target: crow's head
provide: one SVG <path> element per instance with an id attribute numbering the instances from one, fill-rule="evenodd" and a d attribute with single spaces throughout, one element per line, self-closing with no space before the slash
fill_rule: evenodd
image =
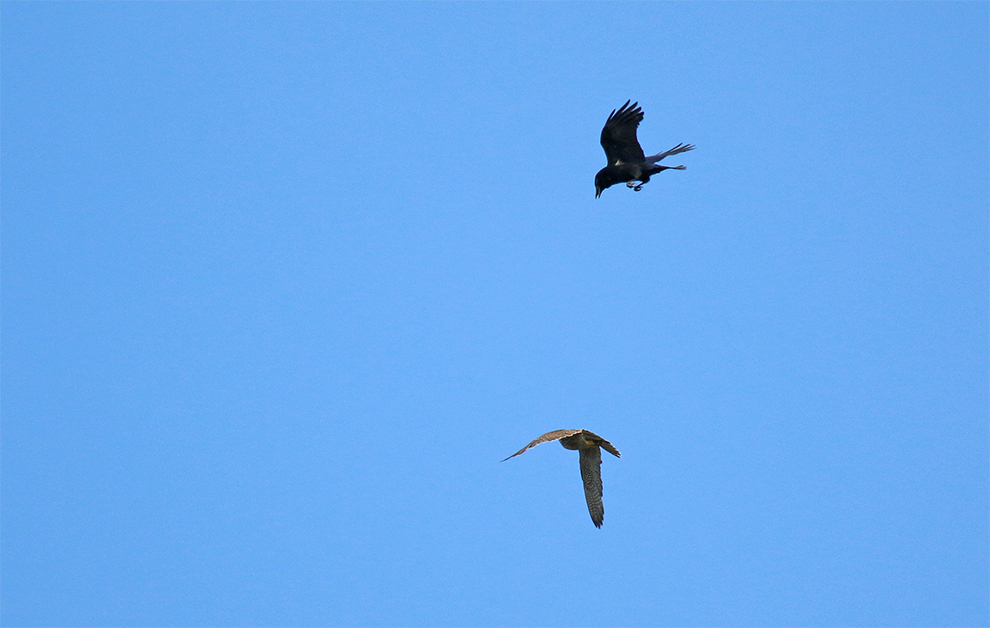
<path id="1" fill-rule="evenodd" d="M 624 169 L 616 165 L 609 165 L 599 171 L 595 178 L 596 194 L 596 198 L 600 197 L 603 190 L 615 184 L 625 182 L 630 180 L 630 173 Z"/>

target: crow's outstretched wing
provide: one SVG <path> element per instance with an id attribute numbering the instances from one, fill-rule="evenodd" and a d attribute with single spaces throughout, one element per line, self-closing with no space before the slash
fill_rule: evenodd
<path id="1" fill-rule="evenodd" d="M 638 104 L 628 101 L 621 107 L 611 113 L 601 133 L 601 144 L 606 154 L 609 165 L 614 165 L 620 162 L 625 163 L 645 163 L 645 156 L 637 138 L 637 127 L 643 119 L 644 115 Z"/>
<path id="2" fill-rule="evenodd" d="M 695 146 L 690 144 L 686 145 L 682 143 L 669 150 L 646 158 L 646 162 L 649 164 L 654 164 L 669 156 L 689 151 L 694 150 Z"/>

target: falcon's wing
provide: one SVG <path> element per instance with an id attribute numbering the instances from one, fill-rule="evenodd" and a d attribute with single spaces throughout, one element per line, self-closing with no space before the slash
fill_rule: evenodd
<path id="1" fill-rule="evenodd" d="M 562 439 L 582 432 L 580 429 L 565 429 L 552 431 L 540 436 L 514 454 L 501 461 L 504 461 L 521 454 L 530 448 L 543 443 Z"/>
<path id="2" fill-rule="evenodd" d="M 610 442 L 599 436 L 587 430 L 584 430 L 585 433 L 590 436 L 593 440 L 607 451 L 613 455 L 621 458 L 621 454 Z"/>
<path id="3" fill-rule="evenodd" d="M 595 526 L 600 528 L 603 522 L 604 510 L 602 499 L 603 490 L 600 471 L 601 463 L 601 450 L 598 446 L 580 450 L 580 467 L 588 509 Z"/>
<path id="4" fill-rule="evenodd" d="M 612 112 L 603 128 L 601 135 L 601 144 L 606 154 L 608 165 L 615 165 L 619 162 L 628 163 L 645 163 L 645 155 L 637 139 L 637 128 L 644 115 L 638 104 L 627 101 L 622 107 Z"/>

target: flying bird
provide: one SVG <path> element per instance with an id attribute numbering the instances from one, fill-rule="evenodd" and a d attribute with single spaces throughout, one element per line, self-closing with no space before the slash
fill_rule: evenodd
<path id="1" fill-rule="evenodd" d="M 604 510 L 602 499 L 601 462 L 601 447 L 616 457 L 621 457 L 620 453 L 611 443 L 590 431 L 579 429 L 566 429 L 548 432 L 534 440 L 517 452 L 502 461 L 512 458 L 541 443 L 558 440 L 565 449 L 578 450 L 580 458 L 580 467 L 588 509 L 595 527 L 601 528 L 603 522 Z"/>
<path id="2" fill-rule="evenodd" d="M 645 116 L 638 104 L 627 101 L 624 105 L 610 114 L 601 132 L 601 143 L 607 158 L 608 165 L 598 172 L 595 179 L 596 191 L 596 199 L 606 189 L 614 184 L 626 182 L 627 187 L 639 192 L 643 185 L 649 181 L 651 176 L 666 169 L 684 170 L 685 166 L 662 166 L 657 163 L 669 156 L 693 150 L 696 146 L 680 144 L 665 152 L 646 157 L 637 139 L 637 127 Z"/>

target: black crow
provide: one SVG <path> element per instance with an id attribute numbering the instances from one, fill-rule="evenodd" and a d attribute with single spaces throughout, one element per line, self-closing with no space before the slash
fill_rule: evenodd
<path id="1" fill-rule="evenodd" d="M 662 166 L 657 163 L 666 157 L 692 150 L 696 146 L 681 144 L 665 152 L 646 157 L 637 139 L 637 128 L 644 115 L 638 104 L 627 101 L 623 106 L 609 115 L 601 134 L 601 143 L 607 157 L 608 165 L 597 173 L 595 180 L 597 199 L 603 190 L 615 184 L 624 182 L 635 191 L 640 191 L 643 185 L 649 181 L 651 176 L 666 169 L 684 170 L 685 166 Z"/>

